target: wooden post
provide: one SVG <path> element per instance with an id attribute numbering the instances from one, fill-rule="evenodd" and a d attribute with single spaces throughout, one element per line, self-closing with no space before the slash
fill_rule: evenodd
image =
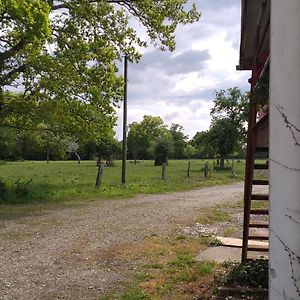
<path id="1" fill-rule="evenodd" d="M 162 180 L 165 181 L 166 177 L 166 167 L 167 165 L 164 161 L 162 164 Z"/>
<path id="2" fill-rule="evenodd" d="M 208 170 L 209 170 L 208 166 L 208 162 L 206 161 L 204 168 L 204 177 L 207 178 L 208 176 Z"/>
<path id="3" fill-rule="evenodd" d="M 232 166 L 231 170 L 232 174 L 232 177 L 234 177 L 234 159 L 232 159 Z"/>
<path id="4" fill-rule="evenodd" d="M 187 176 L 190 177 L 190 164 L 191 164 L 189 160 L 187 171 Z"/>
<path id="5" fill-rule="evenodd" d="M 46 159 L 47 163 L 49 163 L 50 157 L 50 148 L 51 147 L 47 146 L 47 155 Z"/>
<path id="6" fill-rule="evenodd" d="M 128 59 L 127 55 L 125 55 L 124 64 L 124 94 L 123 113 L 123 133 L 122 152 L 122 174 L 121 183 L 125 184 L 126 180 L 126 169 L 127 149 L 127 101 L 127 87 L 128 67 Z"/>
<path id="7" fill-rule="evenodd" d="M 104 164 L 101 162 L 100 161 L 98 168 L 98 172 L 96 182 L 96 187 L 99 188 L 100 188 L 102 184 L 102 180 L 103 174 Z"/>
<path id="8" fill-rule="evenodd" d="M 101 158 L 100 154 L 97 154 L 97 157 L 96 166 L 100 167 L 99 166 L 101 163 Z"/>

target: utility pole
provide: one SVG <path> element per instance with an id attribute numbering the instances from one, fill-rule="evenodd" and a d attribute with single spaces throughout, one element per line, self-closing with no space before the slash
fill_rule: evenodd
<path id="1" fill-rule="evenodd" d="M 125 184 L 126 178 L 126 168 L 127 148 L 127 84 L 128 64 L 128 58 L 126 53 L 124 60 L 124 95 L 123 114 L 123 138 L 122 157 L 122 183 Z"/>

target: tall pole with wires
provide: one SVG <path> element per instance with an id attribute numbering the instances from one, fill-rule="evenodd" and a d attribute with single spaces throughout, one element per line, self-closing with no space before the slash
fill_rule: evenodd
<path id="1" fill-rule="evenodd" d="M 127 122 L 127 85 L 128 65 L 128 59 L 127 55 L 125 55 L 124 62 L 124 94 L 123 113 L 123 138 L 122 157 L 122 179 L 121 181 L 124 185 L 126 181 L 126 168 L 127 148 L 127 127 L 128 129 Z"/>

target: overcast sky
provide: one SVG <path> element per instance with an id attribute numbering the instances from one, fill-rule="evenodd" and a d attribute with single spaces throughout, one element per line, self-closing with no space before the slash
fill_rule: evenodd
<path id="1" fill-rule="evenodd" d="M 239 61 L 240 23 L 240 0 L 189 0 L 196 3 L 202 14 L 199 22 L 178 28 L 176 36 L 177 45 L 175 53 L 162 52 L 152 47 L 147 48 L 140 62 L 136 64 L 129 64 L 128 101 L 128 124 L 136 121 L 140 122 L 144 115 L 160 116 L 166 124 L 178 123 L 183 126 L 187 135 L 192 138 L 197 131 L 208 130 L 210 123 L 210 111 L 216 90 L 225 89 L 236 86 L 240 87 L 244 91 L 248 91 L 249 87 L 247 83 L 249 72 L 236 71 L 235 68 Z M 118 125 L 116 129 L 118 139 L 122 140 L 122 111 L 121 108 L 118 112 Z"/>

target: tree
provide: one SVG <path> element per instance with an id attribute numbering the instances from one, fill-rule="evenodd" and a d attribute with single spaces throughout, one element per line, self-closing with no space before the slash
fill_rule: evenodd
<path id="1" fill-rule="evenodd" d="M 224 90 L 216 91 L 215 96 L 214 102 L 214 106 L 211 110 L 211 115 L 215 118 L 226 116 L 233 122 L 237 124 L 244 124 L 248 119 L 248 101 L 247 103 L 248 95 L 246 92 L 244 95 L 238 87 L 228 88 L 227 92 Z"/>
<path id="2" fill-rule="evenodd" d="M 202 131 L 196 133 L 191 142 L 191 145 L 196 148 L 197 154 L 198 157 L 203 158 L 210 158 L 214 157 L 215 153 L 214 148 L 213 150 L 209 142 L 209 132 L 207 131 Z"/>
<path id="3" fill-rule="evenodd" d="M 78 152 L 79 150 L 79 144 L 71 140 L 67 140 L 69 141 L 66 141 L 66 149 L 67 147 L 66 151 L 70 154 L 74 154 L 75 155 L 79 165 L 81 161 L 81 158 Z"/>
<path id="4" fill-rule="evenodd" d="M 163 163 L 168 163 L 168 157 L 172 154 L 174 150 L 173 146 L 173 142 L 170 136 L 166 135 L 165 136 L 161 136 L 157 138 L 153 141 L 151 146 L 151 150 L 150 150 L 154 157 L 154 164 L 155 166 L 159 166 Z"/>
<path id="5" fill-rule="evenodd" d="M 228 155 L 240 149 L 240 134 L 238 126 L 234 123 L 233 123 L 231 119 L 227 118 L 222 118 L 218 119 L 215 119 L 212 123 L 210 128 L 208 132 L 207 141 L 211 148 L 214 149 L 216 155 L 219 155 L 220 159 L 220 167 L 223 168 L 225 159 Z"/>
<path id="6" fill-rule="evenodd" d="M 127 142 L 128 148 L 132 155 L 134 160 L 135 165 L 137 162 L 138 157 L 146 153 L 147 149 L 145 146 L 145 141 L 147 140 L 139 123 L 135 122 L 134 122 L 129 125 L 129 130 Z"/>
<path id="7" fill-rule="evenodd" d="M 214 106 L 211 111 L 211 115 L 213 119 L 211 127 L 209 131 L 209 140 L 218 155 L 220 155 L 220 167 L 224 167 L 224 160 L 227 155 L 236 151 L 241 152 L 244 142 L 245 144 L 246 132 L 245 126 L 248 116 L 248 109 L 247 94 L 242 93 L 239 88 L 236 87 L 227 89 L 227 93 L 225 90 L 216 91 L 216 94 L 214 102 Z"/>
<path id="8" fill-rule="evenodd" d="M 184 129 L 181 125 L 177 124 L 172 124 L 169 130 L 170 133 L 172 137 L 174 150 L 173 153 L 173 158 L 178 159 L 179 159 L 183 158 L 184 154 L 185 146 L 186 148 L 188 136 L 185 135 L 183 131 Z"/>
<path id="9" fill-rule="evenodd" d="M 135 160 L 139 157 L 140 158 L 148 158 L 151 153 L 150 148 L 151 142 L 157 138 L 162 137 L 168 135 L 167 126 L 163 122 L 163 120 L 159 117 L 145 115 L 140 123 L 134 122 L 129 125 L 128 142 L 128 149 L 132 154 Z"/>
<path id="10" fill-rule="evenodd" d="M 195 157 L 196 153 L 197 153 L 197 149 L 191 145 L 190 144 L 186 146 L 184 150 L 184 156 L 188 158 L 189 159 Z"/>
<path id="11" fill-rule="evenodd" d="M 16 134 L 15 130 L 11 128 L 6 128 L 0 127 L 0 160 L 11 160 L 15 159 L 15 154 Z"/>
<path id="12" fill-rule="evenodd" d="M 112 162 L 116 157 L 121 152 L 120 145 L 116 139 L 112 137 L 104 139 L 103 139 L 97 143 L 96 147 L 99 163 L 102 159 L 106 160 L 106 162 L 107 166 L 111 166 L 113 165 Z"/>
<path id="13" fill-rule="evenodd" d="M 227 92 L 224 90 L 216 91 L 215 96 L 214 102 L 214 106 L 211 110 L 211 115 L 213 119 L 217 119 L 225 117 L 227 118 L 238 127 L 241 135 L 245 138 L 246 128 L 245 130 L 245 125 L 248 119 L 248 114 L 249 110 L 248 101 L 247 102 L 248 97 L 247 93 L 242 93 L 238 87 L 228 88 Z"/>
<path id="14" fill-rule="evenodd" d="M 129 25 L 129 15 L 135 18 L 145 27 L 152 43 L 163 50 L 167 49 L 174 50 L 175 46 L 175 31 L 178 25 L 190 23 L 199 20 L 200 14 L 194 5 L 191 9 L 187 9 L 187 0 L 147 0 L 143 1 L 135 0 L 90 0 L 66 0 L 62 1 L 44 0 L 0 0 L 0 107 L 3 100 L 3 91 L 5 86 L 23 85 L 25 91 L 20 99 L 23 108 L 28 104 L 35 115 L 47 107 L 59 119 L 66 119 L 64 123 L 68 130 L 75 131 L 79 137 L 83 131 L 91 136 L 101 131 L 93 125 L 97 123 L 114 125 L 114 110 L 123 97 L 122 93 L 123 79 L 117 74 L 116 61 L 120 60 L 125 52 L 131 62 L 139 59 L 140 55 L 136 48 L 146 47 L 147 43 L 139 37 L 134 28 Z M 46 130 L 64 129 L 55 127 L 56 122 L 51 122 Z M 16 104 L 17 111 L 20 116 L 24 111 Z M 103 126 L 102 130 L 108 130 L 107 126 Z"/>

